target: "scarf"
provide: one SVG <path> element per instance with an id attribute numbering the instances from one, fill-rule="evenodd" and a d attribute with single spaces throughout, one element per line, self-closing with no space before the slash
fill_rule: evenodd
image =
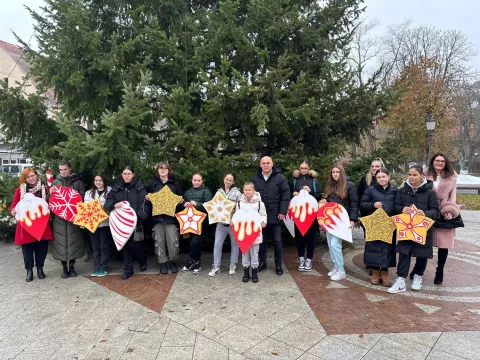
<path id="1" fill-rule="evenodd" d="M 41 191 L 41 198 L 46 201 L 46 191 L 45 187 L 41 182 L 39 179 L 34 187 L 27 186 L 27 182 L 20 185 L 21 199 L 23 199 L 25 194 L 28 193 L 26 192 L 35 194 L 40 191 Z"/>

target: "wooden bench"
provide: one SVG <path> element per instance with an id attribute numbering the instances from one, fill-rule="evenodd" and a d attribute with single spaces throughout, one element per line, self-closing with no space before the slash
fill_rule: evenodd
<path id="1" fill-rule="evenodd" d="M 458 194 L 473 195 L 480 195 L 480 185 L 459 185 L 458 184 L 456 193 Z"/>

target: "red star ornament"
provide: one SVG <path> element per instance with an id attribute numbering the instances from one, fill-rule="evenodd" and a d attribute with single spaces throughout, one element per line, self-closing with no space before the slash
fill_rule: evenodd
<path id="1" fill-rule="evenodd" d="M 317 216 L 318 208 L 318 203 L 316 199 L 312 196 L 305 190 L 301 190 L 297 196 L 294 196 L 290 202 L 288 212 L 291 218 L 294 220 L 295 224 L 303 236 L 307 232 Z"/>
<path id="2" fill-rule="evenodd" d="M 22 228 L 37 240 L 40 240 L 44 233 L 49 220 L 50 211 L 49 211 L 47 202 L 41 198 L 37 197 L 30 193 L 26 193 L 23 199 L 15 206 L 16 218 Z"/>
<path id="3" fill-rule="evenodd" d="M 261 228 L 262 219 L 259 213 L 248 204 L 242 204 L 242 207 L 236 211 L 232 218 L 232 231 L 242 253 L 246 253 L 261 233 L 262 227 Z"/>
<path id="4" fill-rule="evenodd" d="M 75 190 L 71 188 L 66 187 L 56 186 L 57 190 L 50 196 L 49 203 L 49 209 L 56 215 L 65 220 L 73 223 L 75 219 L 77 212 L 76 205 L 80 202 L 82 202 L 82 198 L 80 194 Z"/>
<path id="5" fill-rule="evenodd" d="M 180 224 L 180 233 L 183 234 L 188 233 L 192 233 L 200 235 L 202 231 L 202 224 L 206 217 L 206 214 L 198 210 L 194 207 L 186 207 L 183 211 L 179 212 L 175 215 Z"/>
<path id="6" fill-rule="evenodd" d="M 352 234 L 352 230 L 350 226 L 350 221 L 349 216 L 346 210 L 342 205 L 332 202 L 328 202 L 324 204 L 319 204 L 319 209 L 317 215 L 317 220 L 319 224 L 322 229 L 337 237 L 341 239 L 353 243 Z"/>
<path id="7" fill-rule="evenodd" d="M 420 244 L 424 245 L 426 242 L 427 232 L 431 227 L 434 223 L 434 220 L 428 218 L 423 215 L 419 214 L 418 210 L 413 203 L 409 208 L 408 213 L 391 216 L 394 222 L 397 229 L 397 241 L 409 240 L 414 241 Z"/>
<path id="8" fill-rule="evenodd" d="M 92 201 L 87 203 L 83 202 L 77 203 L 76 207 L 77 209 L 77 214 L 75 218 L 74 224 L 87 228 L 90 232 L 94 233 L 98 227 L 100 223 L 108 218 L 108 216 L 101 206 L 100 198 Z"/>

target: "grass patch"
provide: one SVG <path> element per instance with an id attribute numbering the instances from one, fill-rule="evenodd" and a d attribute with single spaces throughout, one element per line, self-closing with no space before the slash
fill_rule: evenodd
<path id="1" fill-rule="evenodd" d="M 480 195 L 459 194 L 458 194 L 456 198 L 458 204 L 461 204 L 461 208 L 463 209 L 470 210 L 480 210 Z"/>

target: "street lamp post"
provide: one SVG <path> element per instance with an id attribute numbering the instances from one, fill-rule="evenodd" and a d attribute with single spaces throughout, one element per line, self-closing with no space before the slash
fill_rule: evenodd
<path id="1" fill-rule="evenodd" d="M 427 117 L 426 122 L 426 127 L 428 132 L 427 161 L 426 163 L 428 164 L 430 160 L 431 152 L 431 146 L 433 135 L 436 125 L 436 121 L 433 117 L 432 113 L 430 112 Z"/>

